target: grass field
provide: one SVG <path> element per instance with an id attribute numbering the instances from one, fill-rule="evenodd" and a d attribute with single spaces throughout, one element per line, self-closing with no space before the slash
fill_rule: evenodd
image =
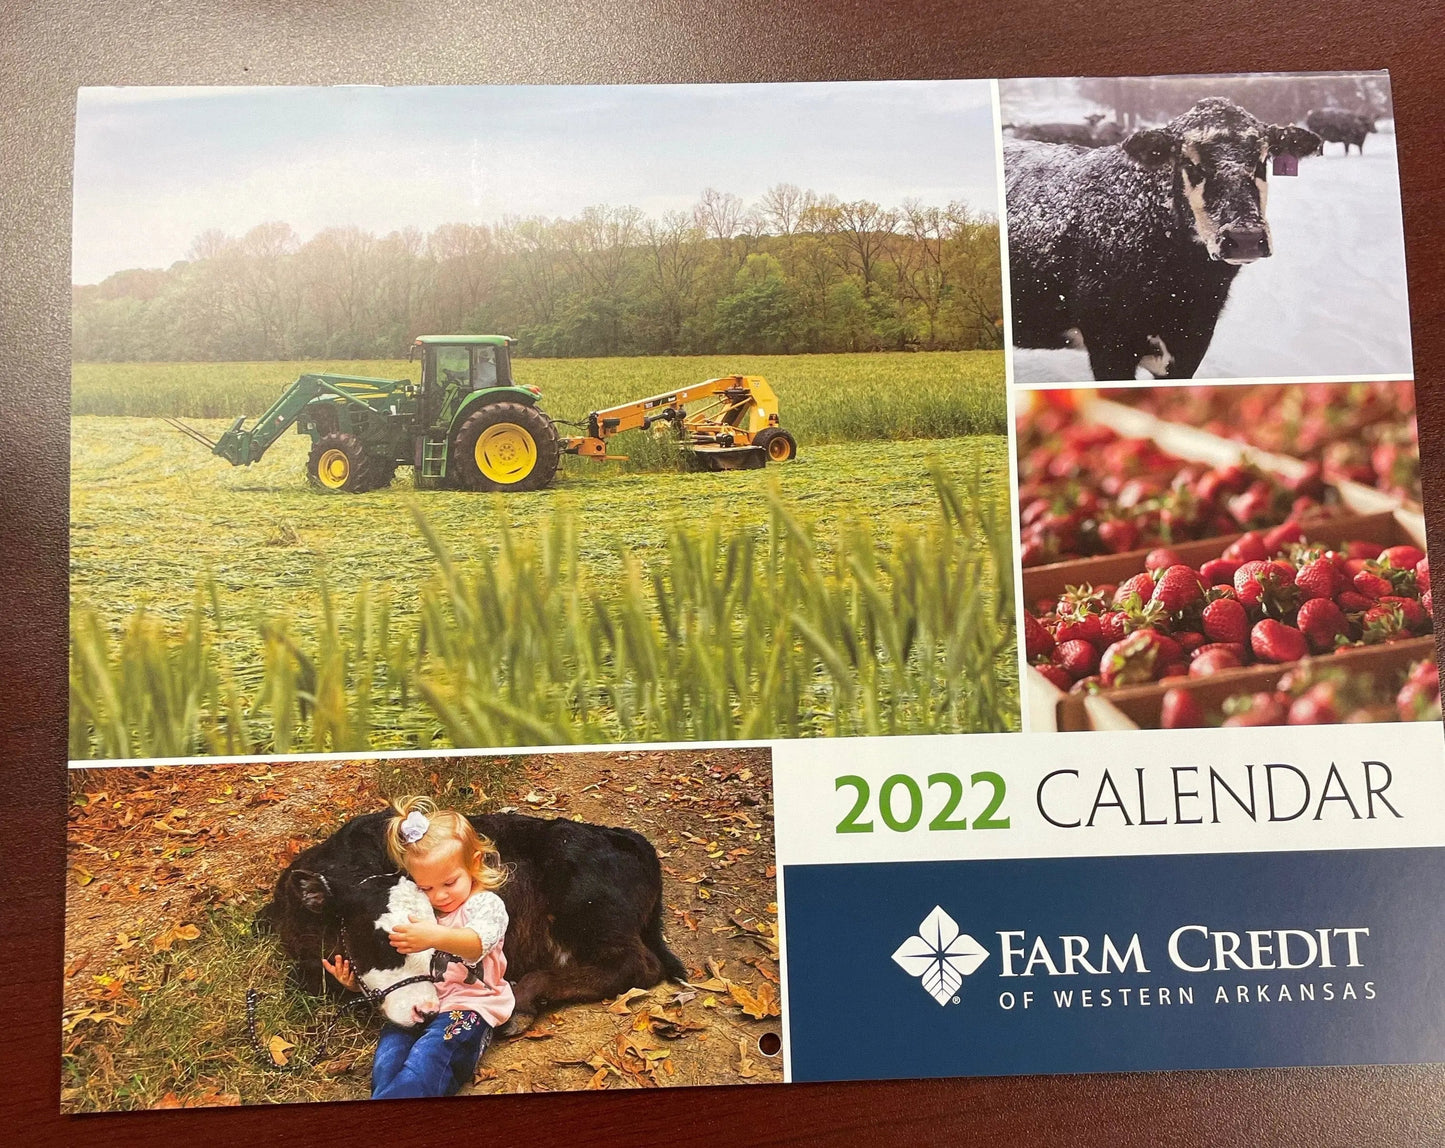
<path id="1" fill-rule="evenodd" d="M 741 373 L 765 375 L 779 394 L 784 424 L 806 445 L 861 439 L 932 438 L 1006 432 L 1003 352 L 889 354 L 517 360 L 514 364 L 515 381 L 541 387 L 544 408 L 555 417 L 578 420 L 591 411 L 722 375 Z M 197 419 L 260 415 L 299 373 L 322 370 L 386 378 L 419 378 L 420 363 L 407 360 L 229 363 L 78 363 L 73 368 L 72 415 L 174 416 Z"/>
<path id="2" fill-rule="evenodd" d="M 764 471 L 713 474 L 567 460 L 554 487 L 538 494 L 503 496 L 414 491 L 404 472 L 390 488 L 359 497 L 316 494 L 301 475 L 309 440 L 286 434 L 257 466 L 234 470 L 153 418 L 76 416 L 72 432 L 72 758 L 446 745 L 510 745 L 1016 728 L 1018 675 L 1013 654 L 1006 439 L 994 433 L 913 439 L 909 420 L 922 418 L 920 374 L 887 384 L 933 357 L 979 375 L 954 402 L 1003 405 L 1001 380 L 990 386 L 978 356 L 817 356 L 809 363 L 815 400 L 828 377 L 846 374 L 854 411 L 829 434 L 798 421 L 811 409 L 822 428 L 827 406 L 793 401 L 779 379 L 785 425 L 798 429 L 799 459 Z M 611 361 L 523 363 L 555 372 L 555 393 L 600 394 L 610 371 L 634 380 L 630 395 L 705 376 L 697 360 L 635 360 L 633 373 Z M 164 395 L 182 366 L 76 366 L 76 396 Z M 230 364 L 210 368 L 237 380 L 263 368 L 285 381 L 296 364 Z M 226 424 L 178 403 L 173 408 L 214 437 Z M 887 413 L 894 393 L 905 416 L 873 434 L 862 429 Z M 732 365 L 777 374 L 795 359 Z M 351 364 L 362 374 L 406 364 Z"/>

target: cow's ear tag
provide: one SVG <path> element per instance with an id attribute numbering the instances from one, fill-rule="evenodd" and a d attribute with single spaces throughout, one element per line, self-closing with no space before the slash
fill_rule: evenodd
<path id="1" fill-rule="evenodd" d="M 1272 173 L 1276 176 L 1298 176 L 1299 157 L 1289 153 L 1278 153 L 1273 158 Z"/>

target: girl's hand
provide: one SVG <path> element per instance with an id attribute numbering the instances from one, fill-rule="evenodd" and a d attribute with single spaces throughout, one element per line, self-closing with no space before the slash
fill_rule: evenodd
<path id="1" fill-rule="evenodd" d="M 360 985 L 353 969 L 344 956 L 338 954 L 330 962 L 325 958 L 320 959 L 324 969 L 345 988 L 354 992 L 360 992 Z"/>
<path id="2" fill-rule="evenodd" d="M 409 915 L 408 922 L 397 925 L 390 931 L 388 938 L 392 947 L 402 954 L 412 954 L 436 947 L 437 926 L 421 921 L 414 915 Z"/>

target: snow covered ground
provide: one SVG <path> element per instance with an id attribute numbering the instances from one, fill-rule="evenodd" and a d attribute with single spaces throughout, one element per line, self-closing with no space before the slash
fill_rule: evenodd
<path id="1" fill-rule="evenodd" d="M 1274 256 L 1240 269 L 1197 379 L 1376 374 L 1410 377 L 1412 367 L 1401 209 L 1394 135 L 1384 131 L 1367 137 L 1363 158 L 1354 151 L 1346 158 L 1340 144 L 1325 144 L 1325 155 L 1301 160 L 1299 177 L 1271 177 L 1267 214 L 1274 240 Z M 1087 355 L 1080 350 L 1014 350 L 1014 378 L 1020 382 L 1090 382 Z"/>

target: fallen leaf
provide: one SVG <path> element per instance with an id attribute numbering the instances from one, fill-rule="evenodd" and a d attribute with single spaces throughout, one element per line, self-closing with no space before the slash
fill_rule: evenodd
<path id="1" fill-rule="evenodd" d="M 169 950 L 176 941 L 192 941 L 200 937 L 200 928 L 192 924 L 186 924 L 171 927 L 157 936 L 152 943 L 154 951 Z"/>
<path id="2" fill-rule="evenodd" d="M 744 1038 L 740 1038 L 738 1042 L 739 1054 L 739 1063 L 737 1069 L 737 1074 L 744 1079 L 749 1079 L 757 1076 L 755 1064 L 748 1054 L 748 1041 Z"/>
<path id="3" fill-rule="evenodd" d="M 606 1011 L 618 1015 L 630 1015 L 629 1003 L 639 997 L 649 995 L 648 990 L 633 988 L 626 991 L 616 998 L 609 1006 Z"/>
<path id="4" fill-rule="evenodd" d="M 82 886 L 86 886 L 95 880 L 94 874 L 84 867 L 77 864 L 72 868 L 77 885 Z"/>
<path id="5" fill-rule="evenodd" d="M 278 1067 L 285 1066 L 288 1062 L 287 1052 L 295 1047 L 292 1043 L 285 1041 L 280 1035 L 274 1035 L 268 1043 L 267 1047 L 273 1063 Z"/>
<path id="6" fill-rule="evenodd" d="M 761 1020 L 769 1017 L 780 1016 L 780 1004 L 776 991 L 770 982 L 763 981 L 754 994 L 747 985 L 735 983 L 729 983 L 729 994 L 748 1016 Z"/>
<path id="7" fill-rule="evenodd" d="M 182 1102 L 175 1092 L 169 1091 L 153 1106 L 157 1109 L 178 1109 L 182 1107 Z"/>

